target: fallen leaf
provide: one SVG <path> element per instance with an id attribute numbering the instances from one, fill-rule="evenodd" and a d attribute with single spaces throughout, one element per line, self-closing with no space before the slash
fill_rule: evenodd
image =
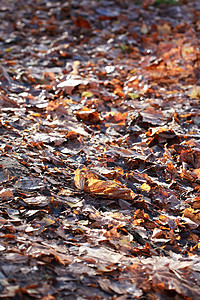
<path id="1" fill-rule="evenodd" d="M 80 169 L 78 169 L 75 171 L 75 175 L 74 179 L 75 185 L 78 189 L 83 190 L 85 185 L 85 181 L 84 174 Z"/>
<path id="2" fill-rule="evenodd" d="M 134 199 L 136 195 L 133 192 L 133 191 L 125 187 L 120 184 L 110 180 L 106 181 L 101 180 L 92 178 L 88 180 L 87 184 L 84 188 L 85 191 L 101 196 L 106 197 L 112 198 L 119 199 L 131 200 Z"/>
<path id="3" fill-rule="evenodd" d="M 89 91 L 86 91 L 82 92 L 81 96 L 84 97 L 89 98 L 93 96 L 93 93 Z"/>
<path id="4" fill-rule="evenodd" d="M 200 86 L 197 86 L 193 87 L 193 88 L 190 94 L 188 95 L 192 98 L 200 98 Z"/>
<path id="5" fill-rule="evenodd" d="M 200 210 L 196 210 L 192 208 L 186 208 L 183 212 L 183 216 L 188 218 L 197 223 L 200 224 Z"/>
<path id="6" fill-rule="evenodd" d="M 140 188 L 142 189 L 140 190 L 146 191 L 148 193 L 151 189 L 152 188 L 148 185 L 149 184 L 143 183 Z"/>
<path id="7" fill-rule="evenodd" d="M 13 197 L 13 193 L 12 190 L 6 189 L 3 188 L 0 192 L 0 198 L 4 199 L 8 199 L 12 197 Z"/>
<path id="8" fill-rule="evenodd" d="M 38 243 L 34 243 L 34 244 L 30 246 L 27 250 L 27 255 L 38 258 L 41 258 L 41 260 L 43 256 L 49 257 L 50 261 L 51 259 L 50 257 L 54 258 L 60 263 L 63 265 L 65 265 L 72 262 L 72 258 L 71 256 L 67 254 L 61 253 L 53 249 L 54 248 L 47 247 Z"/>

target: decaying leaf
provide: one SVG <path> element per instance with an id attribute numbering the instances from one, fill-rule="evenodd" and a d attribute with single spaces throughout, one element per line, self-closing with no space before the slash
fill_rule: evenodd
<path id="1" fill-rule="evenodd" d="M 35 196 L 37 197 L 32 197 L 24 198 L 23 201 L 26 205 L 32 206 L 36 206 L 43 207 L 47 205 L 51 202 L 51 198 L 50 197 L 42 196 Z"/>
<path id="2" fill-rule="evenodd" d="M 67 264 L 73 261 L 71 256 L 57 251 L 52 248 L 48 247 L 46 247 L 42 245 L 35 243 L 27 250 L 27 254 L 30 256 L 35 257 L 39 257 L 42 259 L 43 256 L 45 262 L 45 257 L 48 257 L 50 260 L 51 262 L 51 257 L 53 258 L 63 265 Z M 48 263 L 48 260 L 47 261 Z"/>

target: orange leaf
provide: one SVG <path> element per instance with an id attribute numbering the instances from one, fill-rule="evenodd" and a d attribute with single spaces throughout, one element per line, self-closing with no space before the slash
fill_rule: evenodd
<path id="1" fill-rule="evenodd" d="M 82 28 L 92 29 L 91 28 L 90 23 L 86 20 L 84 19 L 80 16 L 79 16 L 74 20 L 74 24 L 79 27 Z"/>
<path id="2" fill-rule="evenodd" d="M 93 193 L 97 195 L 106 196 L 110 198 L 120 199 L 121 198 L 127 200 L 132 200 L 135 196 L 131 189 L 129 189 L 120 184 L 110 180 L 107 181 L 101 180 L 94 178 L 89 178 L 88 181 L 87 186 L 84 187 L 84 190 L 87 192 Z"/>
<path id="3" fill-rule="evenodd" d="M 98 112 L 93 110 L 88 110 L 90 111 L 77 111 L 75 114 L 75 115 L 79 121 L 80 120 L 87 122 L 94 123 L 99 123 L 101 120 Z"/>
<path id="4" fill-rule="evenodd" d="M 0 198 L 7 199 L 11 198 L 13 195 L 13 193 L 10 189 L 6 190 L 7 189 L 2 189 L 0 192 Z"/>
<path id="5" fill-rule="evenodd" d="M 119 96 L 120 97 L 125 98 L 125 96 L 124 92 L 123 92 L 121 87 L 120 86 L 116 86 L 114 90 L 114 94 Z"/>
<path id="6" fill-rule="evenodd" d="M 197 178 L 200 179 L 200 168 L 196 169 L 194 169 L 195 174 L 199 177 Z"/>

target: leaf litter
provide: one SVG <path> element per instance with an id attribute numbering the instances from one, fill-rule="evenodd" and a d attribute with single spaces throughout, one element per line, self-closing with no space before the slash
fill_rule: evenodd
<path id="1" fill-rule="evenodd" d="M 44 1 L 3 1 L 0 10 L 1 23 L 0 54 L 0 131 L 1 135 L 0 186 L 0 298 L 5 299 L 170 299 L 199 299 L 199 272 L 200 176 L 199 127 L 200 123 L 199 96 L 200 77 L 199 62 L 199 1 L 164 1 Z"/>

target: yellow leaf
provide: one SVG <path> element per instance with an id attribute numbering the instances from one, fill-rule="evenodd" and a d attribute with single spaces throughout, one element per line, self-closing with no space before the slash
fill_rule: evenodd
<path id="1" fill-rule="evenodd" d="M 148 184 L 144 183 L 141 185 L 141 189 L 144 191 L 148 192 L 152 189 L 151 188 Z"/>
<path id="2" fill-rule="evenodd" d="M 137 70 L 135 69 L 133 69 L 129 72 L 132 74 L 136 73 Z"/>
<path id="3" fill-rule="evenodd" d="M 89 91 L 83 91 L 81 96 L 84 97 L 89 98 L 93 96 L 93 93 Z"/>
<path id="4" fill-rule="evenodd" d="M 32 116 L 36 117 L 40 117 L 42 115 L 39 113 L 33 113 Z"/>
<path id="5" fill-rule="evenodd" d="M 14 49 L 10 48 L 5 49 L 5 52 L 10 52 Z"/>
<path id="6" fill-rule="evenodd" d="M 139 95 L 134 93 L 128 93 L 128 95 L 131 99 L 135 99 L 139 97 Z"/>

